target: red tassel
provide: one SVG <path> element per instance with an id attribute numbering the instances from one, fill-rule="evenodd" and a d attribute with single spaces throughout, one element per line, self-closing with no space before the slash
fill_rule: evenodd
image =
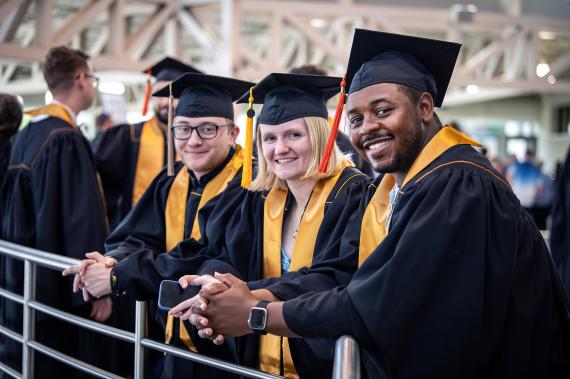
<path id="1" fill-rule="evenodd" d="M 147 72 L 147 79 L 143 103 L 142 116 L 145 116 L 148 110 L 148 106 L 151 95 L 151 72 L 150 68 Z"/>
<path id="2" fill-rule="evenodd" d="M 331 131 L 319 166 L 319 173 L 326 173 L 328 165 L 336 139 L 343 110 L 345 98 L 345 84 L 346 86 L 345 75 L 341 82 L 341 90 L 338 101 L 335 115 L 333 123 L 331 127 Z"/>

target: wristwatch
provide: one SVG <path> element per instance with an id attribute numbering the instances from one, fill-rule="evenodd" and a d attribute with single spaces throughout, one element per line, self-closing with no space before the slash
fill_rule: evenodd
<path id="1" fill-rule="evenodd" d="M 251 308 L 248 321 L 248 325 L 253 331 L 256 334 L 264 335 L 268 333 L 266 332 L 267 322 L 267 306 L 269 303 L 269 301 L 262 300 L 255 306 Z"/>

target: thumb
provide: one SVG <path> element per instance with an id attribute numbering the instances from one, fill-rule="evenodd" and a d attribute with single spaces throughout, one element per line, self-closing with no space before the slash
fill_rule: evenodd
<path id="1" fill-rule="evenodd" d="M 213 276 L 221 282 L 225 284 L 229 287 L 233 287 L 233 286 L 238 284 L 242 281 L 230 273 L 221 274 L 216 272 Z"/>
<path id="2" fill-rule="evenodd" d="M 105 258 L 105 264 L 107 268 L 115 266 L 117 262 L 114 258 L 108 257 Z"/>

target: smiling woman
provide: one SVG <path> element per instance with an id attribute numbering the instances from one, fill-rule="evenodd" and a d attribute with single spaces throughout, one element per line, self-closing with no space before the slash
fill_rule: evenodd
<path id="1" fill-rule="evenodd" d="M 267 124 L 259 124 L 256 141 L 258 150 L 262 153 L 264 159 L 260 159 L 258 165 L 258 174 L 249 190 L 268 190 L 272 188 L 286 189 L 288 184 L 284 181 L 295 179 L 314 179 L 330 177 L 339 170 L 343 157 L 338 147 L 334 146 L 328 169 L 325 174 L 319 174 L 318 169 L 330 130 L 327 120 L 321 117 L 311 116 L 291 120 L 282 124 L 273 125 Z"/>

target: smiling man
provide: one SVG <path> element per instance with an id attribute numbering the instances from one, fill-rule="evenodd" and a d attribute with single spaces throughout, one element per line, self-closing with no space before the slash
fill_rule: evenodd
<path id="1" fill-rule="evenodd" d="M 166 164 L 167 149 L 168 97 L 161 97 L 153 96 L 152 100 L 154 115 L 149 119 L 143 122 L 131 125 L 127 124 L 118 125 L 102 134 L 93 148 L 97 163 L 97 168 L 100 174 L 105 194 L 110 224 L 113 230 L 139 200 L 154 178 Z M 151 88 L 154 93 L 185 73 L 202 73 L 195 68 L 173 58 L 167 57 L 143 71 L 154 78 Z M 173 104 L 176 108 L 176 99 Z"/>
<path id="2" fill-rule="evenodd" d="M 542 237 L 505 180 L 473 146 L 478 143 L 450 127 L 441 127 L 433 108 L 441 106 L 459 49 L 454 43 L 362 30 L 356 30 L 347 75 L 350 89 L 347 106 L 352 144 L 368 156 L 375 169 L 385 175 L 377 181 L 369 202 L 363 209 L 359 238 L 353 244 L 359 267 L 349 284 L 330 291 L 306 293 L 285 302 L 272 302 L 262 311 L 243 282 L 228 274 L 215 276 L 226 284 L 215 283 L 205 286 L 200 293 L 208 302 L 206 310 L 201 312 L 214 332 L 230 336 L 262 331 L 280 335 L 313 338 L 338 337 L 345 334 L 354 336 L 361 347 L 368 378 L 567 378 L 570 374 L 570 324 L 568 303 Z M 278 298 L 280 292 L 268 287 Z"/>
<path id="3" fill-rule="evenodd" d="M 176 152 L 182 161 L 175 164 L 175 176 L 168 176 L 166 168 L 154 179 L 137 204 L 106 241 L 107 259 L 112 258 L 119 263 L 105 265 L 105 258 L 98 253 L 87 254 L 95 260 L 84 260 L 82 264 L 68 268 L 63 274 L 75 274 L 87 267 L 84 279 L 96 283 L 100 291 L 92 295 L 101 296 L 113 292 L 121 298 L 129 298 L 131 312 L 134 306 L 134 299 L 156 299 L 161 277 L 176 278 L 181 275 L 167 274 L 172 270 L 177 271 L 183 257 L 173 253 L 165 260 L 157 259 L 158 263 L 154 266 L 155 258 L 171 250 L 182 240 L 193 238 L 189 243 L 200 240 L 207 216 L 218 205 L 221 194 L 241 191 L 241 177 L 243 161 L 243 149 L 235 141 L 240 129 L 234 124 L 233 101 L 255 84 L 229 78 L 194 73 L 187 73 L 172 83 L 172 95 L 179 99 L 173 121 L 172 132 Z M 196 350 L 181 322 L 166 319 L 166 313 L 160 312 L 159 316 L 165 329 L 166 342 Z M 189 375 L 193 364 L 169 355 L 165 359 L 165 366 L 160 377 L 166 378 Z M 153 96 L 168 98 L 170 88 L 166 87 Z M 194 367 L 196 375 L 203 375 L 207 367 Z M 207 373 L 211 379 L 216 376 L 213 369 Z"/>

